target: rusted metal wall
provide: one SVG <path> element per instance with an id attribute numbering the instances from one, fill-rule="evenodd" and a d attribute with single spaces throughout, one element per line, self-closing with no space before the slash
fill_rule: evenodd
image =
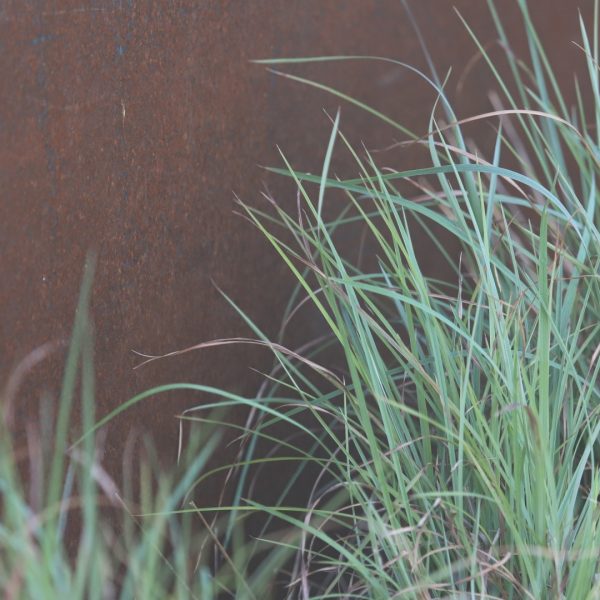
<path id="1" fill-rule="evenodd" d="M 0 286 L 0 376 L 2 380 L 27 353 L 44 342 L 68 337 L 86 252 L 93 248 L 99 253 L 93 307 L 97 331 L 96 358 L 100 414 L 154 384 L 178 381 L 202 382 L 247 392 L 255 385 L 247 365 L 262 366 L 267 356 L 244 348 L 213 350 L 154 363 L 134 372 L 138 359 L 130 352 L 162 353 L 214 338 L 246 333 L 244 328 L 213 287 L 212 280 L 233 297 L 268 333 L 277 330 L 279 310 L 288 285 L 278 261 L 257 232 L 234 214 L 233 193 L 252 203 L 267 175 L 256 166 L 276 162 L 275 144 L 279 144 L 297 165 L 316 170 L 322 158 L 329 123 L 320 108 L 335 110 L 338 101 L 275 76 L 248 61 L 255 58 L 328 54 L 366 54 L 392 57 L 425 67 L 417 41 L 399 0 L 222 0 L 30 0 L 0 2 Z M 292 70 L 334 85 L 423 131 L 433 94 L 404 71 L 391 65 L 358 64 L 298 66 Z M 457 4 L 486 44 L 495 38 L 483 0 L 420 0 L 411 3 L 442 74 L 451 64 L 459 74 L 476 52 L 452 8 Z M 147 401 L 112 425 L 107 447 L 109 464 L 117 469 L 127 432 L 143 424 L 159 435 L 166 453 L 173 445 L 177 431 L 172 415 L 197 400 L 184 394 Z M 570 75 L 569 40 L 577 38 L 576 1 L 540 0 L 530 3 L 546 40 L 551 40 L 563 77 Z M 16 416 L 22 420 L 32 415 L 42 390 L 57 391 L 62 360 L 61 353 L 34 369 L 19 396 Z M 344 130 L 353 138 L 380 147 L 392 142 L 392 133 L 374 119 L 345 106 L 341 117 Z M 487 109 L 485 69 L 474 66 L 458 99 L 461 115 Z M 500 0 L 510 31 L 518 32 L 516 2 Z M 270 179 L 273 194 L 284 193 L 286 188 Z"/>

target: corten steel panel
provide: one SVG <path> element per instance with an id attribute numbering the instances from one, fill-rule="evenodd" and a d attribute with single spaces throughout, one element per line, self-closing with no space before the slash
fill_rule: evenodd
<path id="1" fill-rule="evenodd" d="M 277 143 L 299 167 L 318 170 L 330 126 L 320 108 L 336 111 L 338 102 L 319 92 L 277 77 L 248 62 L 252 58 L 330 54 L 366 54 L 392 57 L 426 67 L 415 35 L 398 0 L 213 1 L 206 0 L 30 1 L 0 2 L 0 164 L 2 200 L 0 204 L 0 376 L 2 380 L 27 353 L 44 342 L 68 337 L 86 252 L 93 248 L 99 253 L 93 304 L 95 324 L 99 411 L 102 415 L 135 393 L 160 383 L 183 381 L 203 382 L 249 393 L 255 384 L 247 365 L 263 367 L 269 357 L 254 350 L 229 347 L 162 361 L 134 371 L 138 359 L 130 351 L 162 353 L 214 338 L 247 333 L 213 286 L 212 279 L 269 332 L 275 332 L 288 283 L 274 254 L 253 228 L 233 214 L 233 192 L 252 203 L 267 176 L 256 165 L 277 162 Z M 390 65 L 360 63 L 294 67 L 293 71 L 335 85 L 424 132 L 433 92 L 405 71 Z M 486 44 L 495 38 L 483 0 L 421 0 L 411 3 L 442 74 L 453 64 L 459 74 L 476 52 L 452 8 L 456 4 Z M 171 454 L 177 429 L 172 415 L 200 400 L 184 393 L 151 400 L 130 411 L 111 426 L 107 448 L 109 468 L 118 470 L 124 440 L 131 430 L 142 425 L 159 435 L 163 451 Z M 541 0 L 530 3 L 545 39 L 551 40 L 563 79 L 571 74 L 569 40 L 577 38 L 576 2 Z M 21 422 L 35 413 L 40 392 L 57 389 L 63 356 L 59 354 L 34 369 L 19 396 L 16 415 Z M 381 148 L 393 140 L 393 132 L 372 118 L 345 105 L 341 125 L 350 137 Z M 489 78 L 480 63 L 471 70 L 458 100 L 462 116 L 487 109 Z M 500 0 L 509 31 L 518 36 L 516 2 Z M 277 181 L 268 180 L 274 195 L 289 191 Z M 410 163 L 407 153 L 393 156 Z"/>

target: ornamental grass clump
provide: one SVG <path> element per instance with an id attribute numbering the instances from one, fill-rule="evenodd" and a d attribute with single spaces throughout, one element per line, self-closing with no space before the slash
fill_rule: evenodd
<path id="1" fill-rule="evenodd" d="M 302 467 L 311 460 L 319 473 L 302 514 L 287 509 L 295 500 L 287 490 L 275 507 L 263 507 L 273 520 L 302 532 L 289 577 L 290 598 L 599 598 L 599 473 L 597 462 L 600 427 L 600 206 L 600 105 L 597 1 L 591 32 L 582 20 L 581 58 L 587 69 L 587 80 L 575 83 L 576 106 L 569 107 L 531 21 L 526 2 L 519 2 L 529 42 L 529 62 L 521 62 L 513 55 L 494 3 L 489 2 L 511 78 L 504 79 L 484 47 L 472 36 L 498 82 L 493 112 L 458 121 L 437 74 L 425 77 L 437 96 L 426 136 L 414 136 L 401 125 L 333 89 L 289 74 L 285 76 L 326 90 L 371 112 L 429 151 L 424 167 L 408 171 L 378 168 L 378 157 L 348 143 L 339 113 L 331 119 L 331 134 L 321 174 L 302 173 L 287 162 L 276 172 L 293 179 L 298 191 L 298 205 L 288 212 L 273 200 L 276 218 L 246 206 L 246 212 L 297 277 L 299 286 L 285 319 L 307 300 L 319 311 L 326 334 L 300 359 L 273 346 L 279 362 L 256 409 L 263 412 L 250 436 L 266 435 L 273 424 L 284 419 L 306 438 Z M 454 273 L 448 282 L 426 277 L 420 263 L 424 242 L 415 243 L 414 223 L 430 235 L 426 243 L 443 255 Z M 368 232 L 365 247 L 374 260 L 360 262 L 341 241 L 343 229 L 358 223 Z M 489 122 L 496 132 L 488 155 L 464 134 L 465 124 L 478 120 Z M 358 171 L 353 179 L 339 178 L 330 167 L 335 152 L 351 153 Z M 317 60 L 360 60 L 364 57 L 262 61 L 273 67 Z M 346 206 L 334 217 L 330 216 L 336 195 L 343 194 Z M 335 369 L 321 360 L 326 350 L 338 357 Z M 458 242 L 461 252 L 450 255 L 448 241 Z"/>

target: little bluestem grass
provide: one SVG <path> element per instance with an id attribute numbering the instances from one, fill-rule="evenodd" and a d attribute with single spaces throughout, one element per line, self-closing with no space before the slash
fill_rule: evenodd
<path id="1" fill-rule="evenodd" d="M 569 108 L 532 24 L 526 2 L 519 2 L 529 42 L 529 67 L 506 51 L 510 81 L 504 79 L 484 47 L 472 38 L 498 81 L 493 112 L 459 122 L 436 73 L 426 77 L 437 97 L 426 136 L 409 135 L 403 126 L 335 90 L 295 75 L 283 76 L 320 88 L 362 107 L 429 151 L 429 164 L 412 171 L 380 170 L 376 157 L 365 150 L 356 151 L 344 136 L 339 112 L 335 117 L 321 175 L 297 171 L 284 159 L 284 168 L 272 170 L 292 178 L 299 192 L 298 210 L 286 211 L 273 199 L 276 221 L 246 205 L 246 214 L 259 227 L 298 279 L 301 292 L 319 312 L 330 340 L 343 358 L 335 373 L 318 366 L 318 348 L 311 365 L 277 353 L 282 369 L 271 387 L 269 408 L 311 430 L 309 436 L 326 451 L 313 458 L 323 472 L 302 518 L 288 514 L 283 504 L 266 512 L 304 532 L 290 580 L 297 597 L 403 598 L 408 597 L 591 598 L 600 596 L 598 573 L 599 475 L 597 461 L 600 387 L 600 241 L 597 178 L 600 173 L 597 2 L 592 32 L 581 22 L 581 58 L 588 70 L 586 83 L 575 82 L 577 106 Z M 427 278 L 418 262 L 424 247 L 415 247 L 411 221 L 430 233 L 428 245 L 458 240 L 461 256 L 446 256 L 455 273 L 450 284 Z M 341 229 L 359 221 L 367 230 L 376 268 L 367 271 L 338 240 Z M 467 123 L 482 119 L 495 126 L 495 140 L 488 156 L 462 132 Z M 342 179 L 331 172 L 331 158 L 334 152 L 350 152 L 358 168 L 355 179 Z M 347 205 L 338 217 L 326 219 L 324 207 L 335 192 L 345 195 Z M 493 2 L 489 3 L 504 49 L 510 46 Z M 348 57 L 262 61 L 274 65 L 350 58 Z M 412 183 L 415 197 L 402 190 Z M 278 234 L 280 224 L 291 236 Z"/>

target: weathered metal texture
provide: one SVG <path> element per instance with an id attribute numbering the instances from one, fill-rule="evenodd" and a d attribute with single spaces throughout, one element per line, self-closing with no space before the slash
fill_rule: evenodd
<path id="1" fill-rule="evenodd" d="M 181 381 L 201 382 L 249 392 L 255 383 L 247 365 L 262 366 L 268 355 L 243 347 L 218 349 L 153 363 L 140 370 L 132 370 L 139 360 L 131 351 L 162 353 L 206 340 L 245 333 L 244 327 L 213 286 L 213 281 L 243 307 L 267 332 L 275 332 L 287 283 L 280 265 L 260 235 L 234 213 L 233 192 L 250 203 L 257 197 L 266 174 L 256 165 L 277 162 L 276 143 L 301 167 L 319 169 L 330 123 L 320 108 L 334 111 L 340 101 L 276 76 L 248 61 L 255 58 L 331 54 L 380 55 L 425 67 L 418 42 L 399 0 L 275 0 L 263 1 L 172 0 L 14 1 L 0 3 L 0 165 L 2 201 L 0 205 L 0 376 L 3 380 L 21 358 L 45 341 L 68 338 L 86 251 L 98 251 L 93 310 L 97 333 L 96 352 L 99 410 L 103 414 L 136 393 L 157 384 Z M 424 132 L 433 93 L 399 66 L 363 63 L 296 66 L 293 71 L 334 85 Z M 486 44 L 495 38 L 484 2 L 423 0 L 411 3 L 442 74 L 451 64 L 460 73 L 476 51 L 452 7 L 456 4 Z M 107 442 L 108 465 L 117 472 L 124 440 L 132 429 L 143 426 L 158 434 L 165 452 L 171 452 L 177 431 L 173 415 L 198 400 L 185 393 L 148 400 L 113 423 Z M 540 0 L 530 3 L 545 38 L 551 40 L 563 76 L 570 75 L 569 40 L 577 38 L 576 2 Z M 19 394 L 17 418 L 23 420 L 34 414 L 39 395 L 45 389 L 57 392 L 62 360 L 60 353 L 31 372 L 28 385 Z M 394 133 L 368 115 L 346 106 L 342 114 L 343 129 L 353 138 L 381 148 L 392 141 Z M 488 78 L 480 64 L 470 71 L 458 100 L 463 116 L 487 109 Z M 510 32 L 517 31 L 517 2 L 501 1 Z M 286 190 L 278 181 L 268 181 L 275 195 Z"/>

